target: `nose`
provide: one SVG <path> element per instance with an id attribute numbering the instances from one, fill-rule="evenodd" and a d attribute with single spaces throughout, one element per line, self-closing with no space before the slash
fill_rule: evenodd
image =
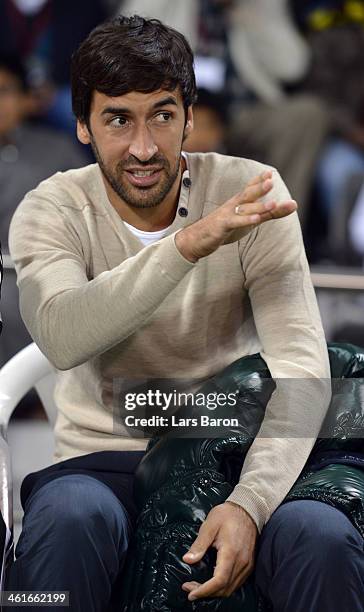
<path id="1" fill-rule="evenodd" d="M 151 133 L 147 125 L 143 125 L 136 128 L 133 133 L 131 142 L 129 146 L 129 153 L 141 161 L 147 161 L 153 157 L 158 151 L 158 148 L 153 139 Z"/>

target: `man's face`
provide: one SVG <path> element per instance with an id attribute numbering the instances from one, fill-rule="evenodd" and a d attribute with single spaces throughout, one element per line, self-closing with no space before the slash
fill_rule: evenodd
<path id="1" fill-rule="evenodd" d="M 22 121 L 25 113 L 26 101 L 27 97 L 22 90 L 19 82 L 16 76 L 13 75 L 0 67 L 0 136 L 5 136 L 17 128 Z"/>
<path id="2" fill-rule="evenodd" d="M 171 191 L 179 176 L 182 143 L 192 129 L 192 108 L 188 109 L 186 126 L 184 108 L 179 90 L 170 91 L 160 90 L 150 93 L 131 92 L 117 97 L 110 97 L 97 91 L 93 95 L 90 114 L 89 127 L 78 122 L 78 138 L 85 144 L 90 143 L 105 178 L 113 190 L 123 202 L 134 208 L 152 208 L 162 203 Z"/>

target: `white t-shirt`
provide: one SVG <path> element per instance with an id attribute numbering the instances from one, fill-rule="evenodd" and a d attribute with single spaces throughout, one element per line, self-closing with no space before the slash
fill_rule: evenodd
<path id="1" fill-rule="evenodd" d="M 144 246 L 147 246 L 162 239 L 168 233 L 170 226 L 158 231 L 149 232 L 140 230 L 124 221 L 123 221 L 126 227 L 141 241 Z"/>

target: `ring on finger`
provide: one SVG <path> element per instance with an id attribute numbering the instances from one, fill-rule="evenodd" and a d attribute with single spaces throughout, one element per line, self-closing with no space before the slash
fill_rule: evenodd
<path id="1" fill-rule="evenodd" d="M 239 215 L 242 212 L 244 212 L 243 206 L 239 205 L 236 205 L 234 211 L 235 209 L 235 214 Z"/>

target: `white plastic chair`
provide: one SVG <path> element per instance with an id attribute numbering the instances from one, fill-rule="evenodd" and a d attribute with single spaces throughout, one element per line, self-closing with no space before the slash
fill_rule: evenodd
<path id="1" fill-rule="evenodd" d="M 51 424 L 54 425 L 56 417 L 56 408 L 53 397 L 56 376 L 55 370 L 48 360 L 41 352 L 34 342 L 19 352 L 0 369 L 0 508 L 6 529 L 6 539 L 2 559 L 0 582 L 1 591 L 3 587 L 5 569 L 13 554 L 13 520 L 12 497 L 12 477 L 9 448 L 7 441 L 7 431 L 10 418 L 18 403 L 33 387 L 38 394 Z"/>

